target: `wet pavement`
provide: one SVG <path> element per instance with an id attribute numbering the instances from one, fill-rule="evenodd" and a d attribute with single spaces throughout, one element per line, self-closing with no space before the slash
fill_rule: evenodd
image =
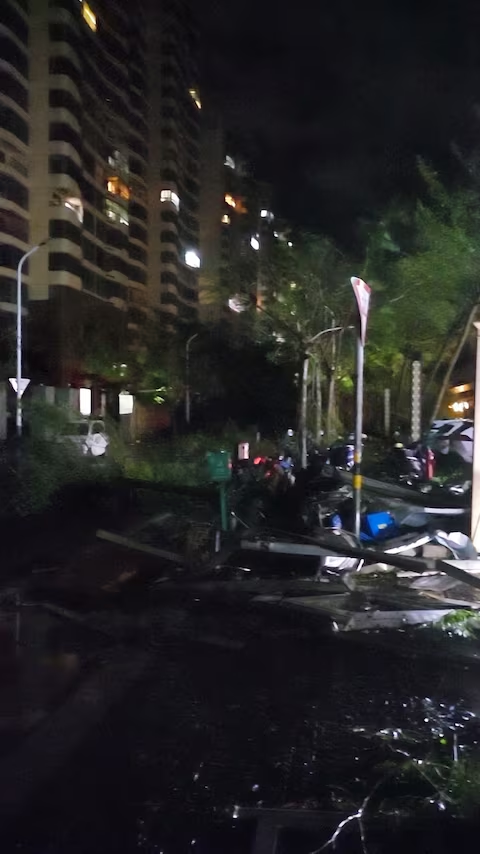
<path id="1" fill-rule="evenodd" d="M 302 634 L 299 626 L 298 637 L 252 637 L 243 649 L 224 649 L 207 644 L 165 639 L 155 650 L 148 668 L 98 723 L 58 773 L 25 806 L 21 821 L 4 828 L 2 850 L 44 854 L 105 854 L 137 851 L 147 854 L 250 854 L 253 827 L 233 818 L 239 806 L 345 809 L 359 804 L 378 779 L 382 765 L 393 757 L 392 746 L 407 730 L 415 734 L 417 756 L 425 755 L 444 738 L 448 752 L 451 721 L 459 723 L 462 743 L 473 745 L 480 737 L 476 719 L 463 713 L 480 714 L 478 670 L 401 658 L 374 645 L 361 647 Z M 286 834 L 280 854 L 305 854 L 326 841 L 325 832 L 306 838 Z M 340 852 L 360 849 L 338 846 Z"/>

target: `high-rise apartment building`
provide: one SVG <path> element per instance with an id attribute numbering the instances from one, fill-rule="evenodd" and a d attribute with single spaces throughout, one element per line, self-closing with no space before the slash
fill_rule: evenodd
<path id="1" fill-rule="evenodd" d="M 234 151 L 235 147 L 228 140 L 217 117 L 209 117 L 202 139 L 201 243 L 202 265 L 200 280 L 200 300 L 204 317 L 214 317 L 216 307 L 225 306 L 229 298 L 240 292 L 252 294 L 261 300 L 267 286 L 269 260 L 274 240 L 279 236 L 275 230 L 275 219 L 271 209 L 271 188 L 254 177 L 246 159 Z"/>
<path id="2" fill-rule="evenodd" d="M 169 326 L 196 318 L 198 289 L 198 147 L 200 106 L 195 59 L 196 36 L 185 0 L 140 0 L 136 4 L 119 0 L 2 0 L 0 11 L 0 242 L 0 310 L 11 316 L 15 303 L 14 284 L 18 260 L 28 247 L 49 239 L 24 268 L 25 293 L 28 298 L 31 349 L 38 374 L 63 385 L 86 373 L 94 373 L 115 353 L 125 353 L 141 339 L 142 326 L 162 313 Z"/>
<path id="3" fill-rule="evenodd" d="M 160 249 L 151 256 L 150 281 L 157 283 L 161 313 L 169 328 L 177 328 L 196 319 L 198 311 L 198 280 L 201 261 L 199 249 L 199 190 L 201 102 L 198 85 L 197 43 L 198 37 L 189 3 L 184 0 L 151 0 L 150 59 L 154 82 L 150 99 L 152 116 L 151 151 L 151 206 L 150 241 L 153 246 L 160 239 Z"/>
<path id="4" fill-rule="evenodd" d="M 47 374 L 61 384 L 70 380 L 79 372 L 100 370 L 102 359 L 108 361 L 109 353 L 127 352 L 131 335 L 143 321 L 148 306 L 147 279 L 147 206 L 148 118 L 145 25 L 141 7 L 132 16 L 127 3 L 116 0 L 30 0 L 30 238 L 34 245 L 49 237 L 48 247 L 37 252 L 30 261 L 29 294 L 33 339 L 37 350 L 54 356 L 46 361 Z"/>
<path id="5" fill-rule="evenodd" d="M 21 257 L 27 251 L 29 239 L 29 91 L 29 25 L 26 0 L 5 0 L 0 13 L 0 358 L 5 363 L 10 356 L 16 306 L 16 268 Z"/>

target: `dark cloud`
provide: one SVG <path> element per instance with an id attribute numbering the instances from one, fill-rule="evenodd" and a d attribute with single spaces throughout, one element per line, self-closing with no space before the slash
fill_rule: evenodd
<path id="1" fill-rule="evenodd" d="M 278 199 L 287 214 L 333 230 L 346 227 L 353 218 L 402 188 L 417 153 L 435 158 L 446 152 L 452 140 L 461 138 L 480 87 L 477 40 L 480 18 L 476 3 L 462 0 L 443 8 L 426 0 L 375 0 L 314 3 L 310 0 L 245 0 L 238 4 L 197 0 L 205 44 L 205 85 L 223 111 L 229 126 L 256 137 L 260 171 L 276 184 Z"/>

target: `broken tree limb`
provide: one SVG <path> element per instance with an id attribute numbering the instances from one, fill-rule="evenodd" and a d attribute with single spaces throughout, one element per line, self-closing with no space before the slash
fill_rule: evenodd
<path id="1" fill-rule="evenodd" d="M 131 550 L 176 563 L 184 565 L 186 561 L 185 557 L 177 553 L 175 553 L 145 544 L 136 541 L 104 530 L 98 530 L 96 533 L 97 538 Z"/>

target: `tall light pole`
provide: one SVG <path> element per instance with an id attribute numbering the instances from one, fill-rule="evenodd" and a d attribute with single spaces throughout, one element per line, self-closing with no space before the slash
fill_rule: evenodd
<path id="1" fill-rule="evenodd" d="M 471 514 L 471 538 L 477 551 L 480 552 L 480 321 L 473 324 L 476 330 L 476 364 L 475 387 L 475 399 L 473 445 L 472 499 Z"/>
<path id="2" fill-rule="evenodd" d="M 16 432 L 18 437 L 21 437 L 23 424 L 22 415 L 22 396 L 23 390 L 21 381 L 22 379 L 22 335 L 23 331 L 22 326 L 22 272 L 24 264 L 36 251 L 47 243 L 48 238 L 26 252 L 20 259 L 17 268 L 17 289 L 16 334 L 16 380 L 17 384 L 16 393 Z"/>
<path id="3" fill-rule="evenodd" d="M 186 342 L 185 355 L 185 374 L 186 382 L 185 405 L 185 416 L 186 424 L 189 425 L 191 418 L 191 405 L 190 382 L 190 346 L 194 339 L 200 334 L 195 332 Z"/>

